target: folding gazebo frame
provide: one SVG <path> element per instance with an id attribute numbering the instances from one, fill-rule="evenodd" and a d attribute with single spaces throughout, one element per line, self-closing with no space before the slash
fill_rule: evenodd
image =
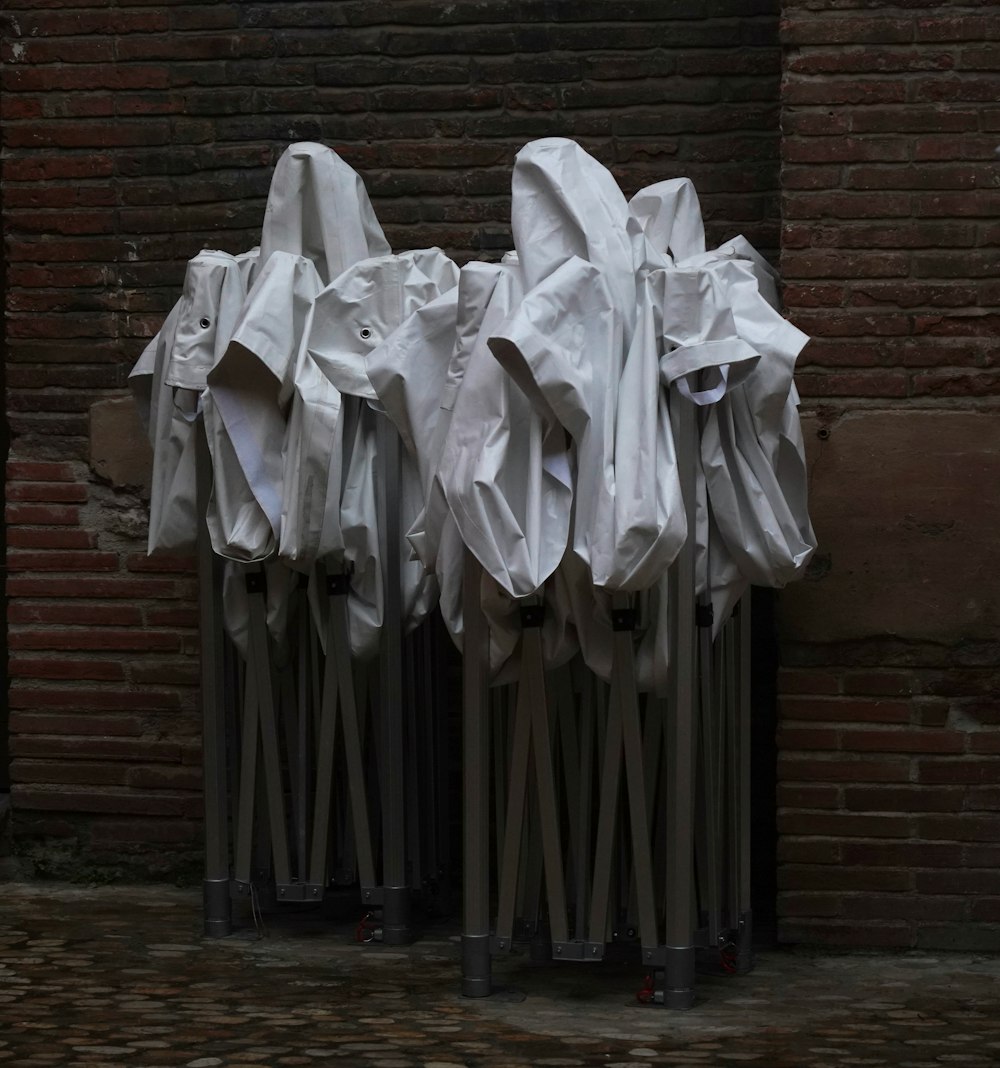
<path id="1" fill-rule="evenodd" d="M 546 673 L 542 656 L 540 603 L 522 604 L 521 676 L 515 693 L 499 695 L 488 686 L 488 630 L 479 602 L 481 566 L 469 552 L 464 565 L 462 990 L 469 997 L 491 993 L 491 960 L 528 936 L 548 943 L 554 959 L 596 962 L 616 953 L 627 953 L 661 979 L 650 999 L 678 1009 L 693 1005 L 697 950 L 721 950 L 734 971 L 750 968 L 749 825 L 749 597 L 712 641 L 711 606 L 695 597 L 695 509 L 699 438 L 696 407 L 673 388 L 670 401 L 689 538 L 669 571 L 669 681 L 667 694 L 641 697 L 636 688 L 633 633 L 638 620 L 632 595 L 616 594 L 612 606 L 614 653 L 610 687 L 591 677 L 578 694 L 566 669 Z M 424 716 L 440 715 L 442 706 L 417 710 L 404 687 L 403 628 L 399 566 L 400 441 L 387 419 L 380 419 L 378 490 L 386 603 L 381 639 L 374 734 L 378 784 L 376 800 L 348 634 L 348 574 L 321 576 L 330 607 L 321 684 L 314 634 L 300 663 L 297 702 L 274 676 L 267 632 L 264 570 L 247 564 L 249 654 L 242 689 L 235 684 L 222 626 L 221 561 L 212 551 L 204 521 L 210 475 L 207 443 L 199 432 L 199 550 L 204 736 L 205 851 L 204 914 L 206 935 L 223 936 L 231 930 L 231 897 L 252 896 L 266 856 L 277 901 L 320 901 L 329 885 L 333 813 L 366 910 L 379 910 L 382 941 L 398 945 L 411 940 L 411 876 L 420 866 L 420 840 L 434 840 L 439 822 L 434 783 L 420 782 L 405 757 L 407 737 L 426 749 Z M 342 737 L 342 758 L 334 760 L 337 734 Z M 379 880 L 375 841 L 382 845 Z M 336 789 L 342 771 L 348 790 Z"/>
<path id="2" fill-rule="evenodd" d="M 560 685 L 542 671 L 540 628 L 542 608 L 531 603 L 522 606 L 522 656 L 509 753 L 497 751 L 497 704 L 488 691 L 488 633 L 479 600 L 481 566 L 467 552 L 464 587 L 463 797 L 464 833 L 463 993 L 474 998 L 491 993 L 491 959 L 537 928 L 537 883 L 543 869 L 549 941 L 554 960 L 600 961 L 631 933 L 642 965 L 663 978 L 653 998 L 675 1009 L 694 1004 L 696 950 L 711 947 L 725 953 L 727 967 L 749 971 L 752 928 L 749 887 L 749 597 L 744 598 L 713 644 L 710 602 L 696 603 L 694 530 L 699 437 L 695 407 L 674 388 L 670 400 L 690 536 L 669 573 L 669 687 L 664 699 L 647 697 L 643 717 L 635 681 L 633 642 L 636 614 L 632 597 L 618 593 L 613 599 L 614 659 L 605 717 L 596 724 L 601 752 L 595 830 L 591 835 L 594 799 L 591 781 L 595 736 L 592 707 L 557 698 L 551 714 L 545 691 Z M 575 937 L 570 937 L 565 858 L 574 864 Z M 491 851 L 495 833 L 497 845 L 496 916 L 491 917 Z M 623 757 L 626 786 L 625 819 L 618 814 Z M 634 930 L 617 931 L 620 916 L 635 917 Z M 496 813 L 491 825 L 490 780 L 495 777 Z M 520 900 L 529 916 L 528 924 L 515 923 Z M 562 763 L 567 789 L 560 798 L 558 764 Z M 534 786 L 533 822 L 524 816 Z M 568 849 L 561 842 L 562 827 L 568 827 Z"/>
<path id="3" fill-rule="evenodd" d="M 212 550 L 205 521 L 211 472 L 207 443 L 199 425 L 198 448 L 200 621 L 201 625 L 205 844 L 204 921 L 206 935 L 222 937 L 231 931 L 231 897 L 254 898 L 263 883 L 273 888 L 276 902 L 322 901 L 331 880 L 331 842 L 336 838 L 342 855 L 341 880 L 358 880 L 361 908 L 379 916 L 367 925 L 387 945 L 411 941 L 411 880 L 436 874 L 442 854 L 438 738 L 443 703 L 428 699 L 418 708 L 418 697 L 433 692 L 433 651 L 425 634 L 410 640 L 410 656 L 405 658 L 400 573 L 400 438 L 387 418 L 379 417 L 377 489 L 385 597 L 376 685 L 369 686 L 351 656 L 347 604 L 351 575 L 317 570 L 313 578 L 329 600 L 324 659 L 306 603 L 299 606 L 297 679 L 276 670 L 267 626 L 266 573 L 262 564 L 241 565 L 248 603 L 248 653 L 241 679 L 222 621 L 222 561 Z M 364 692 L 372 690 L 373 721 L 366 724 Z M 366 732 L 373 738 L 374 761 L 365 750 Z M 407 743 L 417 758 L 406 762 Z"/>

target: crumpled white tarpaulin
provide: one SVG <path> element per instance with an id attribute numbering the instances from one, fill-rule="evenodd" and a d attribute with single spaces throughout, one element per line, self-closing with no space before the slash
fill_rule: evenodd
<path id="1" fill-rule="evenodd" d="M 214 550 L 227 558 L 246 562 L 266 559 L 278 550 L 283 506 L 283 451 L 288 408 L 292 396 L 298 351 L 315 299 L 326 284 L 360 260 L 390 252 L 359 176 L 331 150 L 317 144 L 301 143 L 289 147 L 276 165 L 264 217 L 258 269 L 226 348 L 209 373 L 206 424 L 216 476 L 208 515 Z"/>
<path id="2" fill-rule="evenodd" d="M 188 262 L 181 298 L 168 315 L 161 329 L 149 343 L 130 374 L 129 382 L 154 451 L 148 538 L 148 550 L 194 550 L 197 534 L 197 503 L 195 497 L 195 427 L 207 375 L 225 350 L 246 297 L 248 277 L 257 260 L 257 250 L 235 257 L 223 252 L 204 250 Z"/>
<path id="3" fill-rule="evenodd" d="M 297 567 L 307 568 L 321 559 L 328 570 L 347 570 L 351 576 L 349 608 L 352 651 L 359 657 L 377 652 L 385 599 L 377 501 L 378 443 L 377 420 L 384 419 L 377 391 L 369 378 L 368 363 L 371 353 L 406 321 L 457 284 L 458 268 L 437 248 L 365 259 L 344 271 L 316 296 L 300 343 L 284 457 L 284 510 L 279 553 Z M 417 625 L 437 601 L 435 577 L 410 557 L 403 528 L 396 536 L 396 551 L 401 554 L 402 614 L 408 628 Z M 424 501 L 415 455 L 404 449 L 401 461 L 401 513 L 405 526 L 415 519 Z M 317 433 L 315 423 L 333 424 L 333 433 Z"/>
<path id="4" fill-rule="evenodd" d="M 707 251 L 697 194 L 685 177 L 656 183 L 626 200 L 609 170 L 572 141 L 552 137 L 528 144 L 517 156 L 512 179 L 512 226 L 516 250 L 499 263 L 455 264 L 438 248 L 391 253 L 357 172 L 323 145 L 291 145 L 275 168 L 258 254 L 200 253 L 189 265 L 183 295 L 130 377 L 155 449 L 149 549 L 192 547 L 196 528 L 193 437 L 196 415 L 203 411 L 214 470 L 208 524 L 215 551 L 232 562 L 268 562 L 271 630 L 279 638 L 295 572 L 351 572 L 349 619 L 353 655 L 373 655 L 384 620 L 384 537 L 378 507 L 380 421 L 390 420 L 401 440 L 400 530 L 388 532 L 400 551 L 400 595 L 405 626 L 417 624 L 438 599 L 448 629 L 461 644 L 463 556 L 470 550 L 483 567 L 482 603 L 489 626 L 493 677 L 506 680 L 517 674 L 521 605 L 544 603 L 543 651 L 549 665 L 565 662 L 579 649 L 591 670 L 607 679 L 611 669 L 611 598 L 639 598 L 636 668 L 641 689 L 661 688 L 667 671 L 667 570 L 689 538 L 695 538 L 697 589 L 714 603 L 718 628 L 748 583 L 780 586 L 801 574 L 816 543 L 807 513 L 804 455 L 792 374 L 806 337 L 778 313 L 776 273 L 741 236 Z M 699 452 L 695 530 L 689 530 L 678 472 L 675 405 L 696 405 Z M 240 583 L 230 578 L 226 609 L 231 633 L 240 632 Z"/>

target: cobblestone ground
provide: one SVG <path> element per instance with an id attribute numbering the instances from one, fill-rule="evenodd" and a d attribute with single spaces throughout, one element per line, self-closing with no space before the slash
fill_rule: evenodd
<path id="1" fill-rule="evenodd" d="M 618 966 L 534 965 L 520 957 L 497 964 L 498 995 L 484 1000 L 463 999 L 458 992 L 458 941 L 445 933 L 425 938 L 404 952 L 353 943 L 349 928 L 302 918 L 271 921 L 267 938 L 250 929 L 223 940 L 202 940 L 199 896 L 189 892 L 158 888 L 79 888 L 0 884 L 0 1063 L 21 1066 L 184 1066 L 188 1068 L 355 1065 L 365 1068 L 500 1068 L 506 1066 L 764 1065 L 770 1068 L 877 1066 L 936 1068 L 1000 1064 L 1000 959 L 967 955 L 822 955 L 788 951 L 760 953 L 751 976 L 700 978 L 697 1007 L 682 1015 L 636 1004 L 640 970 Z"/>

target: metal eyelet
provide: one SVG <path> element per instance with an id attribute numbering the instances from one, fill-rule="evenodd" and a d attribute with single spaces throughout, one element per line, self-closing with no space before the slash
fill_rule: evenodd
<path id="1" fill-rule="evenodd" d="M 202 317 L 199 322 L 200 327 L 203 329 L 207 329 L 211 326 L 211 322 L 210 318 L 206 317 Z"/>
<path id="2" fill-rule="evenodd" d="M 370 328 L 365 327 L 360 329 L 360 335 L 361 339 L 366 340 L 370 339 L 372 335 L 372 332 Z"/>

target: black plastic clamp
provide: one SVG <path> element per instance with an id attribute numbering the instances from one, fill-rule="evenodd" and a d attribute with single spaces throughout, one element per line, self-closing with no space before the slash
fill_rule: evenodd
<path id="1" fill-rule="evenodd" d="M 254 594 L 258 593 L 262 594 L 266 594 L 266 580 L 265 573 L 262 569 L 258 570 L 248 571 L 245 576 L 246 591 L 250 594 Z"/>
<path id="2" fill-rule="evenodd" d="M 347 573 L 340 573 L 327 576 L 326 583 L 327 593 L 331 596 L 348 594 L 350 589 L 350 575 Z"/>

